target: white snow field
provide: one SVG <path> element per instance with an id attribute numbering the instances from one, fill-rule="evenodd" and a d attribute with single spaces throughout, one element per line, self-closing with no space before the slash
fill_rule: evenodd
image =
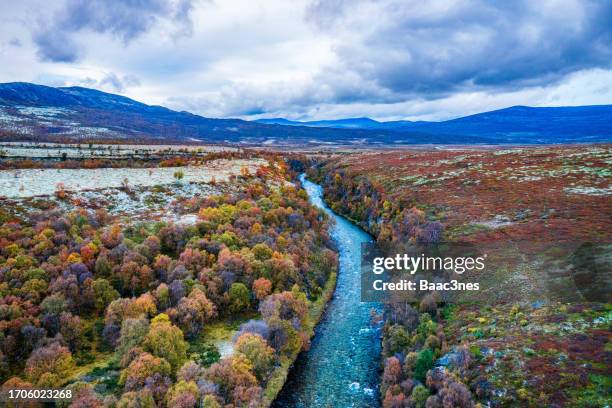
<path id="1" fill-rule="evenodd" d="M 145 157 L 148 155 L 193 155 L 201 155 L 214 152 L 229 151 L 236 151 L 240 149 L 234 147 L 217 145 L 124 145 L 102 144 L 93 144 L 90 148 L 89 144 L 65 144 L 43 143 L 19 142 L 5 142 L 0 144 L 0 157 L 56 158 L 62 157 L 83 159 L 96 158 L 124 158 L 129 156 L 140 157 Z"/>
<path id="2" fill-rule="evenodd" d="M 180 183 L 203 183 L 210 182 L 213 178 L 219 182 L 227 181 L 231 175 L 239 175 L 242 168 L 246 167 L 253 174 L 259 166 L 266 164 L 264 159 L 246 159 L 224 160 L 214 160 L 202 166 L 193 166 L 158 168 L 110 168 L 88 169 L 36 169 L 0 170 L 0 196 L 11 198 L 22 198 L 53 194 L 61 182 L 65 191 L 74 191 L 93 190 L 122 187 L 126 182 L 129 187 L 164 185 L 175 183 L 174 173 L 180 170 L 185 174 Z"/>

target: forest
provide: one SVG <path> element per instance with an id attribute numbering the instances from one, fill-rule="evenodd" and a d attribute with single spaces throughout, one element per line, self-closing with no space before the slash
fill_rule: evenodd
<path id="1" fill-rule="evenodd" d="M 58 406 L 83 407 L 255 407 L 269 404 L 283 384 L 289 366 L 301 350 L 308 349 L 312 329 L 332 291 L 338 259 L 328 233 L 328 217 L 308 203 L 306 193 L 288 179 L 288 170 L 282 160 L 271 160 L 254 175 L 245 170 L 226 183 L 235 185 L 227 194 L 178 198 L 181 206 L 198 215 L 192 226 L 155 219 L 135 222 L 70 200 L 71 192 L 49 198 L 44 209 L 11 206 L 5 199 L 0 215 L 0 374 L 3 389 L 69 388 L 75 397 L 69 402 L 56 401 Z M 233 339 L 233 354 L 220 358 L 219 350 L 205 340 L 204 329 L 216 323 L 240 321 Z"/>

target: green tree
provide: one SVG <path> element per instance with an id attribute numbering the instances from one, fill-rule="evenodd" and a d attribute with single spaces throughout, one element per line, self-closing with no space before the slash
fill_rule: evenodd
<path id="1" fill-rule="evenodd" d="M 97 311 L 103 311 L 111 302 L 119 297 L 119 293 L 113 288 L 109 282 L 105 279 L 100 278 L 93 281 L 92 287 L 95 297 L 95 306 Z"/>
<path id="2" fill-rule="evenodd" d="M 214 396 L 209 394 L 204 397 L 202 401 L 202 407 L 205 408 L 221 408 L 221 406 Z"/>
<path id="3" fill-rule="evenodd" d="M 415 378 L 416 378 L 424 383 L 426 379 L 426 375 L 427 371 L 433 367 L 434 359 L 434 355 L 432 350 L 429 349 L 425 349 L 419 352 L 415 366 L 414 372 Z"/>
<path id="4" fill-rule="evenodd" d="M 57 293 L 52 295 L 47 296 L 42 302 L 40 306 L 43 312 L 50 315 L 55 315 L 59 316 L 59 314 L 67 309 L 68 304 L 63 295 Z"/>
<path id="5" fill-rule="evenodd" d="M 144 340 L 149 330 L 149 323 L 147 319 L 127 318 L 122 322 L 119 342 L 117 349 L 117 354 L 120 361 L 123 357 L 131 348 L 139 346 Z"/>
<path id="6" fill-rule="evenodd" d="M 170 363 L 173 371 L 179 368 L 187 358 L 186 353 L 188 345 L 185 341 L 183 333 L 181 329 L 171 324 L 169 316 L 163 313 L 152 319 L 150 329 L 143 343 L 144 349 L 150 352 L 155 356 L 163 358 Z"/>
<path id="7" fill-rule="evenodd" d="M 391 355 L 402 352 L 406 349 L 411 345 L 411 341 L 410 337 L 405 328 L 397 324 L 390 327 L 388 332 L 388 336 L 386 337 L 387 355 Z"/>
<path id="8" fill-rule="evenodd" d="M 426 387 L 423 387 L 425 386 L 419 384 L 412 390 L 412 394 L 411 395 L 413 400 L 414 400 L 416 408 L 425 408 L 426 402 L 430 394 Z"/>
<path id="9" fill-rule="evenodd" d="M 273 251 L 264 243 L 257 243 L 252 249 L 252 251 L 255 256 L 257 260 L 263 261 L 268 259 L 272 257 Z"/>
<path id="10" fill-rule="evenodd" d="M 249 307 L 250 303 L 250 291 L 244 284 L 240 283 L 233 283 L 229 290 L 230 307 L 230 311 L 234 313 L 242 311 Z"/>

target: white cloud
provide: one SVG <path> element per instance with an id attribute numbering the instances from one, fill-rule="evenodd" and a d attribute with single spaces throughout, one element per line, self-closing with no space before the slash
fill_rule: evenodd
<path id="1" fill-rule="evenodd" d="M 94 24 L 91 20 L 91 7 L 78 0 L 55 2 L 27 0 L 4 5 L 0 21 L 0 82 L 28 81 L 54 85 L 82 85 L 119 93 L 150 104 L 158 104 L 215 117 L 241 117 L 250 118 L 280 116 L 296 119 L 309 119 L 368 116 L 380 119 L 442 119 L 519 104 L 539 106 L 612 103 L 612 71 L 610 67 L 610 26 L 601 10 L 606 1 L 577 0 L 536 2 L 481 3 L 477 0 L 446 0 L 427 3 L 395 0 L 329 0 L 317 2 L 306 0 L 226 0 L 220 1 L 150 0 L 148 13 L 133 21 L 129 19 L 130 7 L 110 12 Z M 65 55 L 64 43 L 41 36 L 41 27 L 60 29 L 72 46 Z M 41 54 L 41 44 L 46 44 L 58 63 Z M 70 23 L 63 29 L 55 26 L 59 20 Z"/>

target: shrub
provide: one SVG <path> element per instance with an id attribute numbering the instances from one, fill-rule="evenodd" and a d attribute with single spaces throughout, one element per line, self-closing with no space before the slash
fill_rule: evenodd
<path id="1" fill-rule="evenodd" d="M 182 180 L 184 177 L 184 172 L 182 170 L 178 170 L 173 173 L 173 177 L 178 181 Z"/>
<path id="2" fill-rule="evenodd" d="M 57 198 L 61 200 L 64 200 L 66 197 L 67 196 L 64 183 L 60 183 L 62 182 L 56 184 L 54 193 Z"/>

